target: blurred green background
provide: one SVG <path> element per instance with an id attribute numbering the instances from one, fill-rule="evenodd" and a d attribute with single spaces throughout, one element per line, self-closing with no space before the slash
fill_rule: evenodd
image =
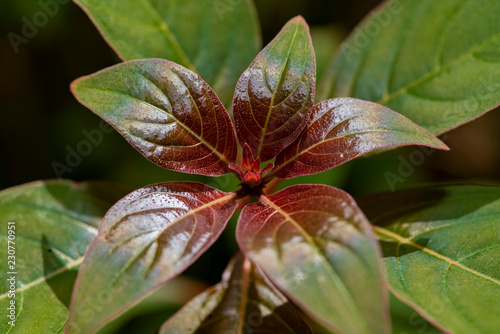
<path id="1" fill-rule="evenodd" d="M 70 82 L 80 76 L 89 74 L 120 61 L 101 37 L 86 15 L 72 2 L 60 5 L 58 13 L 49 19 L 27 43 L 20 45 L 16 53 L 7 36 L 12 31 L 20 36 L 24 18 L 31 19 L 41 8 L 38 0 L 2 0 L 0 6 L 0 73 L 1 115 L 0 125 L 0 189 L 40 179 L 57 178 L 54 164 L 66 164 L 68 151 L 76 150 L 86 138 L 84 132 L 99 129 L 100 119 L 76 101 L 68 90 Z M 405 188 L 420 184 L 439 182 L 500 184 L 500 114 L 497 109 L 475 121 L 452 131 L 441 138 L 451 147 L 451 152 L 434 152 L 409 171 L 402 182 L 393 183 L 394 188 Z M 381 0 L 279 0 L 273 1 L 255 0 L 262 29 L 264 45 L 270 41 L 285 23 L 295 15 L 302 15 L 311 26 L 318 60 L 318 74 L 328 66 L 339 43 L 367 13 L 379 4 Z M 147 161 L 116 132 L 103 133 L 102 141 L 97 145 L 93 145 L 71 171 L 66 171 L 61 177 L 77 180 L 100 179 L 115 181 L 136 188 L 152 183 L 179 180 L 201 181 L 227 191 L 236 189 L 237 180 L 231 176 L 214 179 L 167 171 Z M 387 173 L 399 174 L 399 170 L 419 147 L 408 147 L 353 161 L 327 172 L 285 182 L 282 186 L 298 183 L 324 183 L 339 187 L 356 196 L 392 189 Z M 233 219 L 223 238 L 192 267 L 185 274 L 211 284 L 216 283 L 231 254 L 236 250 Z M 423 330 L 425 321 L 413 315 L 414 311 L 398 307 L 402 319 L 395 319 L 395 333 L 432 333 L 429 325 Z M 167 304 L 161 303 L 154 310 L 159 316 L 146 321 L 153 326 L 165 319 Z M 133 333 L 132 325 L 141 312 L 136 313 L 123 325 Z M 125 333 L 122 328 L 109 331 Z"/>

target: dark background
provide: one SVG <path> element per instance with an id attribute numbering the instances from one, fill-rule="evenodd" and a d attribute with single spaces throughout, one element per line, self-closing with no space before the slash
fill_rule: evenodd
<path id="1" fill-rule="evenodd" d="M 7 37 L 9 31 L 21 35 L 24 17 L 31 19 L 41 8 L 37 0 L 2 0 L 0 7 L 0 100 L 1 106 L 0 129 L 0 190 L 9 187 L 41 179 L 50 179 L 58 176 L 53 168 L 54 163 L 65 164 L 68 148 L 75 150 L 81 141 L 87 139 L 82 132 L 99 128 L 100 119 L 76 101 L 68 90 L 72 80 L 117 63 L 119 59 L 107 45 L 82 10 L 71 2 L 60 6 L 58 13 L 25 44 L 20 45 L 19 52 L 15 52 Z M 491 184 L 500 184 L 500 114 L 497 109 L 474 121 L 448 133 L 445 140 L 451 152 L 434 152 L 402 182 L 397 184 L 398 188 L 436 182 L 455 183 L 469 182 Z M 203 177 L 167 171 L 147 161 L 116 132 L 103 134 L 103 142 L 93 148 L 71 172 L 64 173 L 63 177 L 79 181 L 94 179 L 110 180 L 127 185 L 133 189 L 153 183 L 174 180 L 194 180 L 207 182 L 226 191 L 235 189 L 236 180 L 216 182 Z M 256 0 L 265 46 L 291 17 L 301 14 L 311 26 L 331 26 L 339 34 L 344 36 L 371 10 L 379 4 L 380 0 L 277 0 Z M 322 175 L 295 179 L 295 183 L 321 182 L 342 188 L 355 196 L 391 189 L 384 174 L 388 171 L 397 174 L 402 160 L 407 160 L 417 147 L 406 147 L 364 159 L 357 159 Z M 217 282 L 223 269 L 236 246 L 234 242 L 234 218 L 223 238 L 186 273 L 210 283 Z"/>

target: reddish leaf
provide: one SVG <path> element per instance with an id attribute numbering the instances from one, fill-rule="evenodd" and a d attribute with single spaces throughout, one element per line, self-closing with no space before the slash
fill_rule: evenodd
<path id="1" fill-rule="evenodd" d="M 236 159 L 237 147 L 233 126 L 225 109 L 213 91 L 199 76 L 187 69 L 172 62 L 160 59 L 150 59 L 125 62 L 77 80 L 72 84 L 72 91 L 79 101 L 112 125 L 141 153 L 151 161 L 163 167 L 177 171 L 214 176 L 222 175 L 228 172 L 227 166 Z"/>
<path id="2" fill-rule="evenodd" d="M 312 115 L 307 127 L 297 140 L 278 155 L 276 161 L 276 168 L 270 173 L 284 179 L 303 175 L 314 174 L 335 167 L 363 154 L 381 148 L 408 145 L 421 145 L 448 150 L 446 145 L 427 131 L 403 116 L 381 105 L 374 103 L 352 98 L 338 98 L 322 102 L 312 107 Z"/>
<path id="3" fill-rule="evenodd" d="M 272 42 L 261 51 L 254 61 L 241 77 L 236 87 L 233 108 L 234 117 L 239 141 L 243 147 L 246 142 L 250 147 L 255 158 L 260 157 L 263 162 L 274 157 L 297 137 L 305 126 L 314 97 L 315 83 L 315 65 L 314 54 L 307 24 L 302 17 L 297 17 L 288 22 Z"/>
<path id="4" fill-rule="evenodd" d="M 251 260 L 258 265 L 279 289 L 306 312 L 336 333 L 377 334 L 389 332 L 386 295 L 379 264 L 380 250 L 370 225 L 354 201 L 347 193 L 332 187 L 321 185 L 296 185 L 269 196 L 261 196 L 260 202 L 248 205 L 242 211 L 238 224 L 237 237 L 240 247 Z"/>
<path id="5" fill-rule="evenodd" d="M 232 260 L 224 272 L 222 282 L 208 289 L 196 297 L 165 323 L 160 330 L 160 334 L 175 333 L 194 333 L 201 334 L 224 333 L 301 334 L 312 333 L 309 327 L 297 311 L 280 292 L 276 290 L 262 274 L 260 270 L 247 259 L 238 253 Z"/>
<path id="6" fill-rule="evenodd" d="M 131 305 L 143 298 L 149 293 L 180 273 L 198 258 L 219 236 L 236 207 L 235 194 L 227 194 L 199 183 L 187 182 L 173 182 L 148 186 L 133 192 L 121 200 L 107 212 L 100 227 L 98 235 L 87 251 L 74 288 L 69 317 L 65 333 L 93 333 L 108 320 Z"/>

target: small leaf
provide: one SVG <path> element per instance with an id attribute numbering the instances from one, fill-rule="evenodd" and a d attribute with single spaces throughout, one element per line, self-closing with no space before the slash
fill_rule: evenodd
<path id="1" fill-rule="evenodd" d="M 228 165 L 236 159 L 237 146 L 233 127 L 229 116 L 214 92 L 199 76 L 183 67 L 172 62 L 159 59 L 151 59 L 126 62 L 76 80 L 72 85 L 72 91 L 79 101 L 112 125 L 142 154 L 151 161 L 165 168 L 182 172 L 214 176 L 226 174 Z"/>
<path id="2" fill-rule="evenodd" d="M 234 194 L 227 194 L 199 183 L 185 182 L 174 182 L 147 186 L 128 195 L 111 208 L 104 218 L 99 230 L 99 234 L 88 249 L 74 289 L 68 322 L 65 333 L 93 333 L 108 320 L 143 298 L 149 293 L 180 273 L 198 258 L 219 236 L 235 209 Z"/>
<path id="3" fill-rule="evenodd" d="M 280 292 L 276 290 L 262 274 L 249 260 L 238 254 L 230 263 L 224 272 L 222 282 L 197 296 L 164 324 L 160 330 L 160 334 L 167 334 L 180 333 L 187 334 L 198 333 L 255 333 L 282 334 L 291 333 L 303 334 L 312 333 L 309 327 L 304 321 L 298 312 L 286 299 Z"/>
<path id="4" fill-rule="evenodd" d="M 388 307 L 379 264 L 380 251 L 369 223 L 354 201 L 347 193 L 332 187 L 321 185 L 300 185 L 291 187 L 270 196 L 261 196 L 260 202 L 245 206 L 239 219 L 237 231 L 237 237 L 240 247 L 251 260 L 256 263 L 278 288 L 308 314 L 337 333 L 385 333 L 389 331 Z"/>
<path id="5" fill-rule="evenodd" d="M 440 134 L 472 120 L 500 104 L 500 13 L 500 2 L 496 0 L 430 0 L 408 1 L 393 0 L 387 2 L 375 12 L 370 14 L 343 45 L 334 62 L 325 89 L 325 98 L 349 96 L 379 103 L 402 114 L 434 134 Z"/>
<path id="6" fill-rule="evenodd" d="M 306 124 L 310 108 L 314 100 L 315 80 L 316 71 L 315 66 L 314 54 L 308 26 L 302 17 L 296 17 L 288 22 L 271 43 L 262 50 L 247 70 L 242 75 L 236 87 L 233 105 L 233 113 L 239 141 L 242 146 L 247 143 L 250 147 L 255 158 L 260 157 L 263 162 L 274 157 L 297 137 Z"/>
<path id="7" fill-rule="evenodd" d="M 292 178 L 298 176 L 318 173 L 337 166 L 363 154 L 381 148 L 408 145 L 423 145 L 448 150 L 447 146 L 434 136 L 405 117 L 385 107 L 374 103 L 351 98 L 338 98 L 322 102 L 312 107 L 309 124 L 296 141 L 280 153 L 276 160 L 276 166 L 271 175 L 275 174 L 281 178 Z"/>
<path id="8" fill-rule="evenodd" d="M 59 333 L 67 318 L 72 289 L 86 248 L 97 234 L 97 229 L 102 217 L 113 204 L 126 193 L 126 190 L 111 183 L 99 182 L 76 183 L 71 181 L 38 181 L 0 191 L 0 212 L 1 230 L 0 247 L 5 253 L 5 258 L 0 263 L 0 269 L 2 273 L 2 281 L 15 275 L 16 287 L 15 294 L 10 294 L 10 284 L 5 280 L 0 286 L 0 306 L 4 313 L 0 322 L 0 333 L 20 334 L 29 333 Z M 11 301 L 15 301 L 15 327 L 8 324 L 12 319 L 5 316 L 11 313 L 6 309 L 11 307 Z M 15 258 L 7 258 L 7 253 Z"/>
<path id="9" fill-rule="evenodd" d="M 233 92 L 238 78 L 252 60 L 261 46 L 258 18 L 252 1 L 248 0 L 235 1 L 217 0 L 178 0 L 156 1 L 116 0 L 74 0 L 91 18 L 109 44 L 123 60 L 129 60 L 151 58 L 163 58 L 177 63 L 197 73 L 208 82 L 226 105 L 230 106 Z"/>
<path id="10" fill-rule="evenodd" d="M 480 186 L 441 186 L 401 191 L 368 197 L 360 201 L 360 205 L 373 223 L 379 225 L 374 227 L 382 245 L 388 283 L 397 296 L 438 325 L 454 333 L 497 333 L 500 326 L 500 188 Z"/>

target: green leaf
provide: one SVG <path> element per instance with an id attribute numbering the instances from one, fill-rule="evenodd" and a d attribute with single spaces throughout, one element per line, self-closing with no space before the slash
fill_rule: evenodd
<path id="1" fill-rule="evenodd" d="M 0 247 L 5 253 L 5 258 L 0 264 L 3 280 L 11 276 L 8 272 L 15 272 L 16 286 L 15 298 L 9 297 L 9 285 L 4 281 L 0 287 L 0 306 L 3 312 L 0 327 L 0 333 L 60 333 L 67 317 L 71 293 L 84 252 L 91 241 L 97 234 L 97 229 L 102 217 L 111 206 L 128 191 L 113 184 L 101 182 L 76 183 L 69 181 L 39 181 L 3 190 L 0 194 L 0 218 L 1 232 Z M 10 246 L 15 248 L 15 269 L 9 268 L 13 264 L 7 262 L 8 241 L 9 235 L 15 235 Z M 16 316 L 15 327 L 10 326 L 6 314 L 12 300 L 15 301 Z M 16 226 L 12 230 L 16 234 L 9 234 L 8 226 Z"/>
<path id="2" fill-rule="evenodd" d="M 110 319 L 139 301 L 187 268 L 216 241 L 236 207 L 235 194 L 227 194 L 202 184 L 191 182 L 171 182 L 147 186 L 130 193 L 111 208 L 104 218 L 98 234 L 87 251 L 73 291 L 69 317 L 64 333 L 93 333 Z"/>
<path id="3" fill-rule="evenodd" d="M 230 118 L 220 101 L 211 89 L 198 75 L 175 63 L 160 59 L 149 59 L 122 63 L 74 81 L 71 86 L 73 92 L 79 101 L 116 128 L 128 142 L 149 160 L 165 168 L 182 172 L 214 176 L 224 175 L 228 172 L 227 166 L 236 159 L 237 145 L 233 126 Z"/>
<path id="4" fill-rule="evenodd" d="M 381 242 L 385 259 L 387 280 L 391 288 L 399 298 L 413 306 L 424 316 L 430 319 L 438 325 L 455 333 L 497 333 L 500 326 L 500 188 L 480 186 L 443 186 L 424 188 L 377 195 L 360 200 L 359 205 L 376 226 L 375 230 Z"/>
<path id="5" fill-rule="evenodd" d="M 280 178 L 292 178 L 298 176 L 318 173 L 342 164 L 368 152 L 382 148 L 409 145 L 421 145 L 448 150 L 446 145 L 427 131 L 396 112 L 375 103 L 351 98 L 338 98 L 324 101 L 312 107 L 310 119 L 306 128 L 301 134 L 296 141 L 283 150 L 276 158 L 276 166 L 269 175 L 270 177 L 275 174 Z"/>
<path id="6" fill-rule="evenodd" d="M 328 97 L 350 96 L 379 103 L 406 116 L 434 134 L 440 134 L 471 120 L 500 104 L 500 5 L 497 0 L 429 0 L 409 1 L 394 0 L 388 2 L 375 13 L 370 15 L 354 32 L 343 46 L 333 65 L 326 91 Z"/>
<path id="7" fill-rule="evenodd" d="M 289 21 L 275 38 L 262 50 L 249 67 L 242 75 L 236 87 L 233 104 L 233 114 L 239 142 L 243 146 L 248 143 L 254 156 L 264 161 L 274 158 L 284 148 L 295 140 L 306 124 L 314 98 L 316 74 L 314 52 L 308 26 L 302 17 L 296 17 Z"/>
<path id="8" fill-rule="evenodd" d="M 238 222 L 237 239 L 241 249 L 253 262 L 257 264 L 275 285 L 300 308 L 322 324 L 337 333 L 378 333 L 389 333 L 388 309 L 379 261 L 380 251 L 370 225 L 351 197 L 346 193 L 338 189 L 323 185 L 298 185 L 287 188 L 270 196 L 261 196 L 260 202 L 246 205 L 242 211 Z"/>
<path id="9" fill-rule="evenodd" d="M 91 18 L 109 44 L 123 60 L 129 60 L 149 58 L 162 58 L 178 63 L 200 75 L 214 89 L 225 104 L 229 106 L 237 80 L 259 50 L 261 44 L 259 26 L 256 12 L 252 1 L 248 0 L 235 1 L 227 0 L 169 0 L 165 1 L 151 0 L 74 0 Z"/>
<path id="10" fill-rule="evenodd" d="M 262 274 L 260 270 L 252 264 L 249 260 L 238 254 L 230 263 L 224 272 L 222 282 L 199 295 L 186 305 L 176 314 L 164 324 L 160 330 L 160 334 L 166 334 L 181 333 L 185 334 L 200 333 L 257 333 L 303 334 L 312 333 L 309 327 L 304 321 L 298 312 L 286 299 L 280 292 L 276 290 Z"/>

